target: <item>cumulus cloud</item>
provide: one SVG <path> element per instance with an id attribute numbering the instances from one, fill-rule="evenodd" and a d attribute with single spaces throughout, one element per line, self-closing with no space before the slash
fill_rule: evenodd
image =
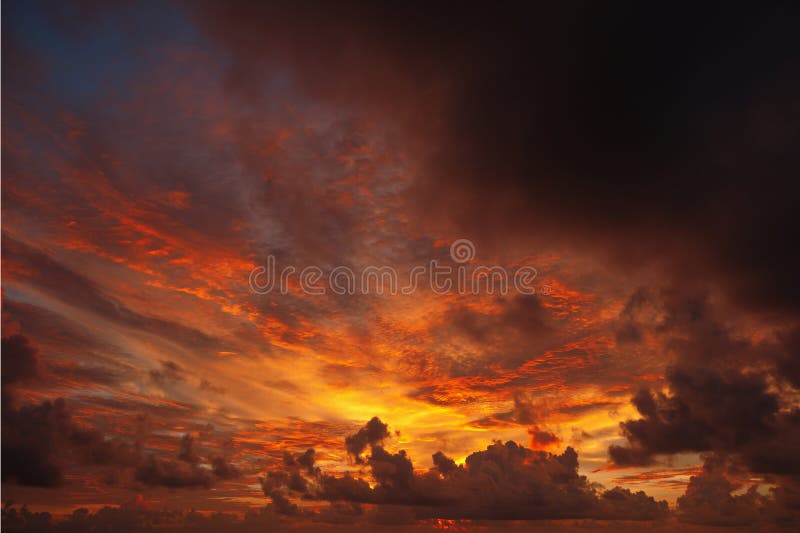
<path id="1" fill-rule="evenodd" d="M 226 457 L 217 454 L 206 457 L 201 456 L 196 449 L 195 438 L 189 434 L 185 434 L 181 439 L 175 457 L 164 457 L 151 454 L 143 457 L 134 470 L 134 480 L 148 486 L 158 486 L 170 488 L 209 488 L 218 480 L 234 479 L 240 476 L 239 469 L 228 461 Z"/>
<path id="2" fill-rule="evenodd" d="M 792 495 L 800 474 L 800 463 L 794 450 L 800 449 L 800 411 L 792 398 L 797 392 L 792 373 L 783 371 L 797 355 L 794 329 L 778 328 L 775 333 L 757 341 L 736 333 L 723 316 L 719 304 L 713 305 L 707 296 L 672 290 L 660 294 L 636 292 L 620 316 L 627 343 L 646 343 L 658 347 L 671 356 L 671 364 L 665 376 L 665 390 L 640 389 L 631 399 L 641 418 L 621 422 L 621 431 L 628 444 L 609 446 L 609 457 L 620 466 L 652 464 L 660 457 L 687 451 L 710 453 L 702 474 L 693 479 L 678 505 L 685 520 L 705 524 L 751 523 L 765 513 L 775 517 L 778 507 L 792 515 Z M 744 494 L 730 495 L 737 487 L 726 478 L 726 461 L 732 461 L 745 472 L 770 479 L 778 488 L 769 499 L 751 488 Z"/>
<path id="3" fill-rule="evenodd" d="M 375 437 L 364 462 L 375 486 L 348 474 L 338 477 L 310 466 L 300 469 L 298 459 L 314 457 L 310 450 L 299 456 L 290 454 L 283 462 L 284 469 L 268 473 L 262 480 L 265 495 L 270 497 L 277 509 L 292 513 L 296 510 L 286 504 L 287 493 L 299 497 L 340 502 L 411 506 L 416 518 L 483 519 L 527 519 L 588 517 L 599 518 L 656 519 L 667 514 L 667 505 L 644 494 L 617 488 L 610 491 L 600 491 L 578 472 L 578 455 L 569 447 L 560 455 L 530 449 L 512 442 L 495 442 L 482 451 L 475 452 L 468 456 L 464 465 L 459 465 L 439 451 L 433 457 L 435 467 L 424 473 L 417 473 L 406 451 L 389 452 L 380 444 L 388 435 L 388 426 L 375 417 L 370 422 L 345 441 L 352 445 L 355 436 L 359 442 L 366 442 L 366 434 Z M 298 484 L 293 478 L 302 471 L 304 482 Z"/>
<path id="4" fill-rule="evenodd" d="M 361 455 L 367 447 L 380 443 L 385 439 L 389 437 L 388 425 L 381 422 L 377 417 L 373 417 L 367 424 L 356 433 L 345 438 L 345 446 L 348 453 L 356 462 L 362 462 Z"/>
<path id="5" fill-rule="evenodd" d="M 669 454 L 686 451 L 702 451 L 717 450 L 733 452 L 757 453 L 758 444 L 766 444 L 780 435 L 785 439 L 792 434 L 780 430 L 793 424 L 797 415 L 793 410 L 786 413 L 779 412 L 780 404 L 775 393 L 770 392 L 765 376 L 758 374 L 750 375 L 734 372 L 723 374 L 702 369 L 692 372 L 678 368 L 670 371 L 667 378 L 670 394 L 642 390 L 632 400 L 642 418 L 621 423 L 623 434 L 631 444 L 630 448 L 612 446 L 609 454 L 619 464 L 648 461 L 653 454 Z M 798 470 L 789 456 L 780 469 L 787 472 Z"/>
<path id="6" fill-rule="evenodd" d="M 733 492 L 741 487 L 730 480 L 726 474 L 726 459 L 712 454 L 706 459 L 701 473 L 691 478 L 684 495 L 679 498 L 677 503 L 680 519 L 685 522 L 717 526 L 733 526 L 750 525 L 760 520 L 769 510 L 771 501 L 759 493 L 756 486 L 751 486 L 742 494 L 734 495 Z"/>

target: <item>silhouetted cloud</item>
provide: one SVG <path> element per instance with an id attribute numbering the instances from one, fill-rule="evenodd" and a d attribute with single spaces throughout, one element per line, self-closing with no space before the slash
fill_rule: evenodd
<path id="1" fill-rule="evenodd" d="M 726 327 L 718 316 L 721 310 L 713 306 L 706 296 L 672 291 L 657 295 L 639 292 L 634 295 L 623 312 L 625 329 L 638 331 L 630 342 L 657 342 L 674 356 L 666 375 L 666 391 L 642 389 L 631 400 L 641 417 L 621 423 L 621 431 L 629 444 L 610 446 L 609 453 L 611 460 L 621 466 L 653 464 L 659 456 L 687 452 L 710 452 L 703 474 L 695 478 L 680 501 L 686 520 L 701 523 L 746 523 L 757 519 L 768 505 L 771 516 L 785 499 L 766 499 L 752 488 L 744 495 L 730 496 L 735 487 L 724 476 L 723 458 L 729 458 L 750 475 L 765 475 L 788 495 L 794 491 L 800 475 L 800 461 L 792 450 L 800 449 L 800 409 L 781 392 L 793 388 L 793 375 L 782 371 L 796 353 L 794 330 L 779 329 L 777 334 L 755 342 Z"/>
<path id="2" fill-rule="evenodd" d="M 209 471 L 177 460 L 158 457 L 151 455 L 143 460 L 135 469 L 135 480 L 149 486 L 161 486 L 171 488 L 190 488 L 199 487 L 210 488 L 213 477 Z"/>
<path id="3" fill-rule="evenodd" d="M 130 466 L 138 462 L 139 454 L 137 446 L 116 438 L 107 439 L 99 432 L 83 427 L 74 421 L 65 401 L 59 399 L 53 402 L 47 401 L 37 405 L 25 405 L 15 409 L 4 402 L 2 418 L 3 426 L 2 452 L 3 456 L 3 480 L 10 480 L 23 485 L 54 487 L 61 485 L 64 480 L 64 471 L 69 463 L 101 465 Z"/>
<path id="4" fill-rule="evenodd" d="M 233 479 L 240 475 L 239 470 L 220 454 L 209 457 L 210 469 L 203 466 L 204 461 L 194 448 L 194 439 L 188 433 L 181 439 L 175 459 L 144 453 L 142 440 L 130 441 L 116 437 L 107 438 L 102 432 L 83 426 L 76 421 L 63 398 L 52 402 L 46 401 L 36 405 L 24 405 L 16 409 L 4 401 L 2 418 L 3 426 L 2 452 L 3 456 L 3 480 L 31 486 L 56 487 L 63 484 L 65 471 L 77 465 L 94 465 L 107 467 L 111 473 L 119 469 L 132 469 L 133 480 L 144 485 L 174 488 L 210 487 L 216 479 Z"/>
<path id="5" fill-rule="evenodd" d="M 375 417 L 345 441 L 349 452 L 354 441 L 367 442 L 367 435 L 373 436 L 365 462 L 376 485 L 372 488 L 366 481 L 346 475 L 337 477 L 310 466 L 303 470 L 305 482 L 299 483 L 293 478 L 299 473 L 297 457 L 290 454 L 283 464 L 286 469 L 270 472 L 261 480 L 264 492 L 280 512 L 296 514 L 297 510 L 287 503 L 287 494 L 336 502 L 412 505 L 416 518 L 527 519 L 588 517 L 651 520 L 667 514 L 666 503 L 657 501 L 642 492 L 636 493 L 623 489 L 601 492 L 591 485 L 585 477 L 578 474 L 577 453 L 569 447 L 560 455 L 531 450 L 512 442 L 496 442 L 483 451 L 475 452 L 468 456 L 463 467 L 439 452 L 433 456 L 434 468 L 422 474 L 415 472 L 412 462 L 404 450 L 392 454 L 379 443 L 388 437 L 388 426 Z M 314 457 L 310 450 L 298 457 Z"/>
<path id="6" fill-rule="evenodd" d="M 388 426 L 380 421 L 377 417 L 373 417 L 368 423 L 355 434 L 348 436 L 345 440 L 345 446 L 348 453 L 356 462 L 362 462 L 361 453 L 369 446 L 377 444 L 389 437 Z"/>

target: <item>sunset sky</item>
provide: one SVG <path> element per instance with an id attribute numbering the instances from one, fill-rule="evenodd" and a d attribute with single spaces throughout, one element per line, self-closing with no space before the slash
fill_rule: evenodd
<path id="1" fill-rule="evenodd" d="M 157 520 L 186 530 L 229 519 L 228 527 L 346 528 L 354 526 L 493 530 L 505 519 L 559 530 L 638 519 L 665 528 L 723 526 L 792 528 L 800 518 L 800 271 L 797 179 L 800 174 L 800 46 L 796 5 L 737 3 L 541 2 L 528 7 L 324 2 L 6 1 L 2 5 L 2 493 L 4 527 L 46 531 L 62 519 L 97 524 L 119 515 L 113 530 L 130 531 Z M 403 288 L 417 267 L 425 270 L 414 290 L 392 292 L 384 281 L 339 294 L 328 283 L 335 268 L 360 274 L 370 267 L 392 269 Z M 458 274 L 485 267 L 508 274 L 509 290 L 457 290 Z M 294 267 L 285 290 L 254 291 L 252 274 L 272 261 L 277 272 Z M 449 291 L 431 286 L 431 262 L 452 272 Z M 299 273 L 310 266 L 321 274 L 312 292 Z M 513 280 L 520 268 L 536 273 L 522 292 Z"/>

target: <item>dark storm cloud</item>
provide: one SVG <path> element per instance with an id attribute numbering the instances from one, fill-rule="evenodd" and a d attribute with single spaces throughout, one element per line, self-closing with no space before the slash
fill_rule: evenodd
<path id="1" fill-rule="evenodd" d="M 765 521 L 797 521 L 800 466 L 796 450 L 800 448 L 800 412 L 796 403 L 796 376 L 793 369 L 798 356 L 797 326 L 780 326 L 771 334 L 753 341 L 744 332 L 727 326 L 723 309 L 706 296 L 691 291 L 669 290 L 658 293 L 640 291 L 635 293 L 621 315 L 622 330 L 637 333 L 626 337 L 626 346 L 653 343 L 670 356 L 670 366 L 666 374 L 667 391 L 642 389 L 631 400 L 641 417 L 621 423 L 621 430 L 628 444 L 610 446 L 609 457 L 620 466 L 656 463 L 658 456 L 686 452 L 708 452 L 702 473 L 691 480 L 685 495 L 678 500 L 679 515 L 683 521 L 709 525 L 746 525 Z M 776 486 L 768 498 L 751 485 L 744 494 L 732 494 L 744 485 L 733 482 L 731 465 L 735 465 L 739 477 L 747 481 L 755 475 Z"/>
<path id="2" fill-rule="evenodd" d="M 609 451 L 611 458 L 620 465 L 652 460 L 652 454 L 670 454 L 687 451 L 723 450 L 730 452 L 750 449 L 758 443 L 766 443 L 778 438 L 784 425 L 792 423 L 786 420 L 787 414 L 779 413 L 780 404 L 776 395 L 769 392 L 767 383 L 763 375 L 745 375 L 738 373 L 721 374 L 711 371 L 690 372 L 674 368 L 667 377 L 670 394 L 645 390 L 639 392 L 633 399 L 633 403 L 643 418 L 622 423 L 622 431 L 631 444 L 631 448 L 612 446 Z M 798 462 L 787 456 L 781 469 L 800 472 Z"/>
<path id="3" fill-rule="evenodd" d="M 800 263 L 795 247 L 799 229 L 794 212 L 794 177 L 800 169 L 796 151 L 800 45 L 794 26 L 796 6 L 786 3 L 753 8 L 744 4 L 709 5 L 575 2 L 488 10 L 482 7 L 386 6 L 359 3 L 298 5 L 206 2 L 191 5 L 202 28 L 232 54 L 227 85 L 237 94 L 256 99 L 267 65 L 277 63 L 291 71 L 307 93 L 362 112 L 382 114 L 419 140 L 409 147 L 424 159 L 426 180 L 415 197 L 428 216 L 437 211 L 471 235 L 550 241 L 608 251 L 629 268 L 636 262 L 655 264 L 722 286 L 733 300 L 754 309 L 799 311 L 800 287 L 793 277 Z"/>
<path id="4" fill-rule="evenodd" d="M 268 473 L 261 481 L 265 495 L 271 498 L 278 512 L 296 515 L 298 511 L 290 502 L 288 495 L 339 502 L 411 506 L 415 518 L 528 519 L 580 517 L 642 519 L 654 519 L 667 514 L 666 503 L 657 501 L 642 492 L 635 493 L 619 488 L 603 492 L 597 490 L 585 477 L 578 474 L 578 456 L 572 448 L 568 448 L 560 455 L 531 450 L 512 442 L 497 442 L 468 456 L 464 465 L 460 466 L 439 451 L 433 458 L 435 467 L 424 473 L 415 472 L 411 458 L 402 450 L 392 453 L 375 441 L 369 445 L 370 452 L 365 462 L 375 483 L 373 488 L 364 480 L 347 475 L 336 477 L 313 466 L 311 450 L 299 456 L 288 454 L 283 469 Z M 381 440 L 388 436 L 387 426 L 375 417 L 357 433 L 363 441 L 372 424 L 374 433 L 382 435 Z M 304 469 L 299 468 L 301 458 L 308 458 Z M 300 482 L 294 478 L 301 473 L 304 481 Z"/>
<path id="5" fill-rule="evenodd" d="M 642 418 L 623 422 L 620 429 L 630 444 L 626 446 L 611 445 L 609 452 L 612 460 L 621 465 L 649 464 L 655 460 L 655 455 L 692 451 L 711 451 L 735 455 L 756 473 L 800 475 L 800 463 L 791 449 L 800 447 L 800 410 L 780 392 L 794 386 L 793 362 L 798 357 L 795 328 L 779 329 L 774 336 L 755 342 L 726 326 L 720 312 L 706 296 L 691 292 L 668 290 L 657 294 L 636 292 L 620 316 L 624 330 L 638 332 L 629 342 L 640 342 L 645 334 L 672 357 L 666 376 L 667 392 L 642 389 L 631 400 Z"/>

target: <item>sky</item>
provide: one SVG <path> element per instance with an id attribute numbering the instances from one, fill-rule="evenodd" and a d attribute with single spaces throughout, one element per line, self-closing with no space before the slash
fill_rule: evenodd
<path id="1" fill-rule="evenodd" d="M 793 528 L 800 520 L 800 267 L 797 197 L 800 64 L 796 6 L 786 3 L 544 3 L 523 7 L 411 3 L 389 6 L 369 2 L 4 1 L 2 11 L 2 523 L 11 530 L 294 530 L 454 531 L 628 529 L 736 530 Z"/>

